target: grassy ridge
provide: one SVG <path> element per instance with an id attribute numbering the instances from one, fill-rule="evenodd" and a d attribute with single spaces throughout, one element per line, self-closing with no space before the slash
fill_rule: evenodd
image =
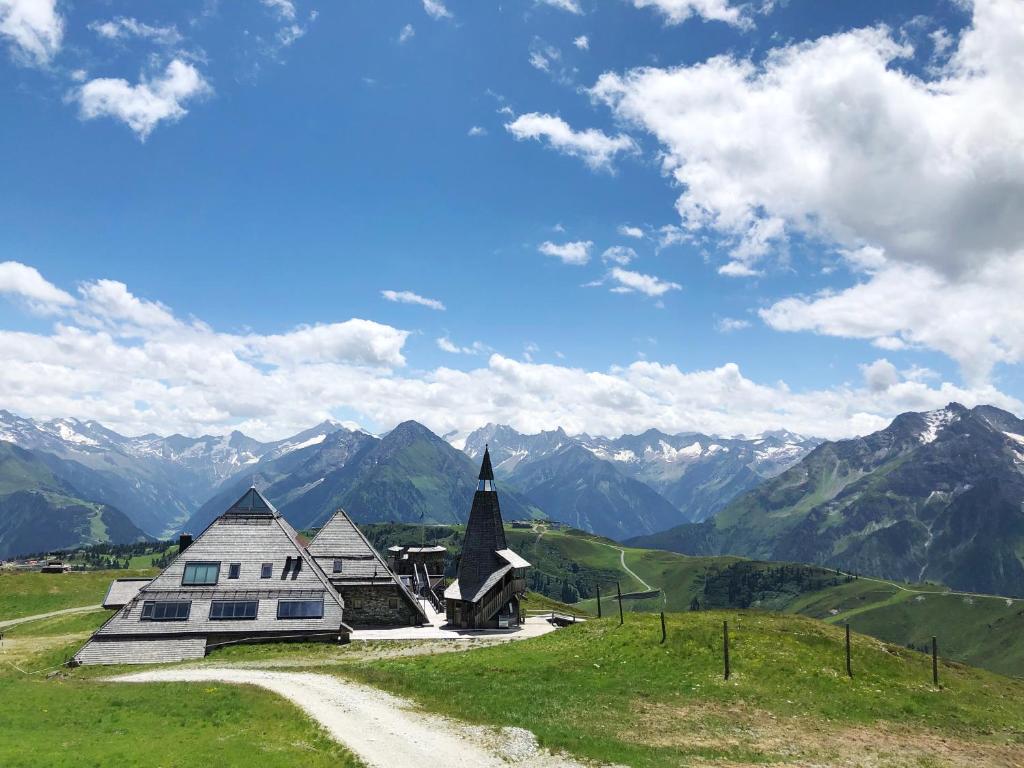
<path id="1" fill-rule="evenodd" d="M 70 608 L 101 603 L 113 579 L 156 575 L 156 571 L 152 569 L 75 572 L 63 574 L 49 574 L 0 571 L 0 621 L 45 613 Z"/>
<path id="2" fill-rule="evenodd" d="M 961 745 L 977 764 L 997 764 L 1024 749 L 1024 684 L 963 666 L 943 664 L 941 690 L 931 687 L 928 657 L 862 636 L 854 636 L 854 679 L 843 675 L 842 630 L 807 618 L 756 613 L 711 611 L 668 615 L 668 641 L 661 645 L 658 617 L 634 613 L 621 628 L 616 619 L 582 623 L 535 640 L 443 656 L 382 661 L 337 671 L 417 700 L 429 709 L 484 724 L 520 726 L 532 730 L 544 745 L 599 760 L 638 766 L 676 766 L 695 759 L 721 763 L 781 761 L 855 765 L 868 754 L 849 754 L 850 734 L 870 735 L 868 748 L 882 760 L 913 755 L 915 744 L 934 744 L 941 739 Z M 730 620 L 733 677 L 724 682 L 721 672 L 721 620 Z"/>

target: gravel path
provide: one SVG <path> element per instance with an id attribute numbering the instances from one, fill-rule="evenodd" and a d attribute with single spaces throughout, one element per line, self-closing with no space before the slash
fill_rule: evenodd
<path id="1" fill-rule="evenodd" d="M 68 614 L 87 612 L 102 609 L 102 605 L 90 605 L 85 606 L 70 608 L 47 613 L 13 619 L 0 621 L 0 630 L 15 626 L 24 623 L 53 617 Z"/>
<path id="2" fill-rule="evenodd" d="M 532 733 L 520 728 L 494 729 L 469 725 L 420 711 L 410 702 L 370 687 L 345 681 L 328 675 L 247 669 L 209 668 L 173 668 L 136 673 L 111 679 L 117 682 L 217 682 L 258 685 L 286 698 L 302 709 L 369 766 L 379 768 L 508 768 L 509 764 L 534 768 L 582 768 L 582 764 L 539 748 Z"/>

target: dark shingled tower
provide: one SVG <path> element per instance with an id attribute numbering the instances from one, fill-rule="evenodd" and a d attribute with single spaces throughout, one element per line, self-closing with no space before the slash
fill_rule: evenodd
<path id="1" fill-rule="evenodd" d="M 462 595 L 471 598 L 493 573 L 507 565 L 496 553 L 507 548 L 498 498 L 494 485 L 494 477 L 488 450 L 486 446 L 479 475 L 478 488 L 475 492 L 466 530 L 458 572 L 458 577 Z"/>
<path id="2" fill-rule="evenodd" d="M 529 564 L 509 549 L 506 540 L 489 452 L 486 446 L 464 538 L 457 579 L 445 592 L 449 623 L 466 627 L 507 626 L 518 623 L 518 597 L 525 591 L 524 570 Z"/>

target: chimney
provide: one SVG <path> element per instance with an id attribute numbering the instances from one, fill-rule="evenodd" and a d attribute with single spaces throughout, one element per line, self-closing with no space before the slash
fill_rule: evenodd
<path id="1" fill-rule="evenodd" d="M 179 555 L 185 551 L 193 542 L 193 538 L 191 534 L 187 533 L 184 533 L 179 536 Z"/>

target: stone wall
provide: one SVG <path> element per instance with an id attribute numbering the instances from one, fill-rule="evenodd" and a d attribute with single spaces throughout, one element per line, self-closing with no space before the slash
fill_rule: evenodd
<path id="1" fill-rule="evenodd" d="M 404 626 L 413 625 L 419 616 L 401 594 L 399 587 L 393 583 L 372 585 L 338 585 L 337 588 L 345 603 L 343 621 L 351 627 L 366 626 Z"/>

